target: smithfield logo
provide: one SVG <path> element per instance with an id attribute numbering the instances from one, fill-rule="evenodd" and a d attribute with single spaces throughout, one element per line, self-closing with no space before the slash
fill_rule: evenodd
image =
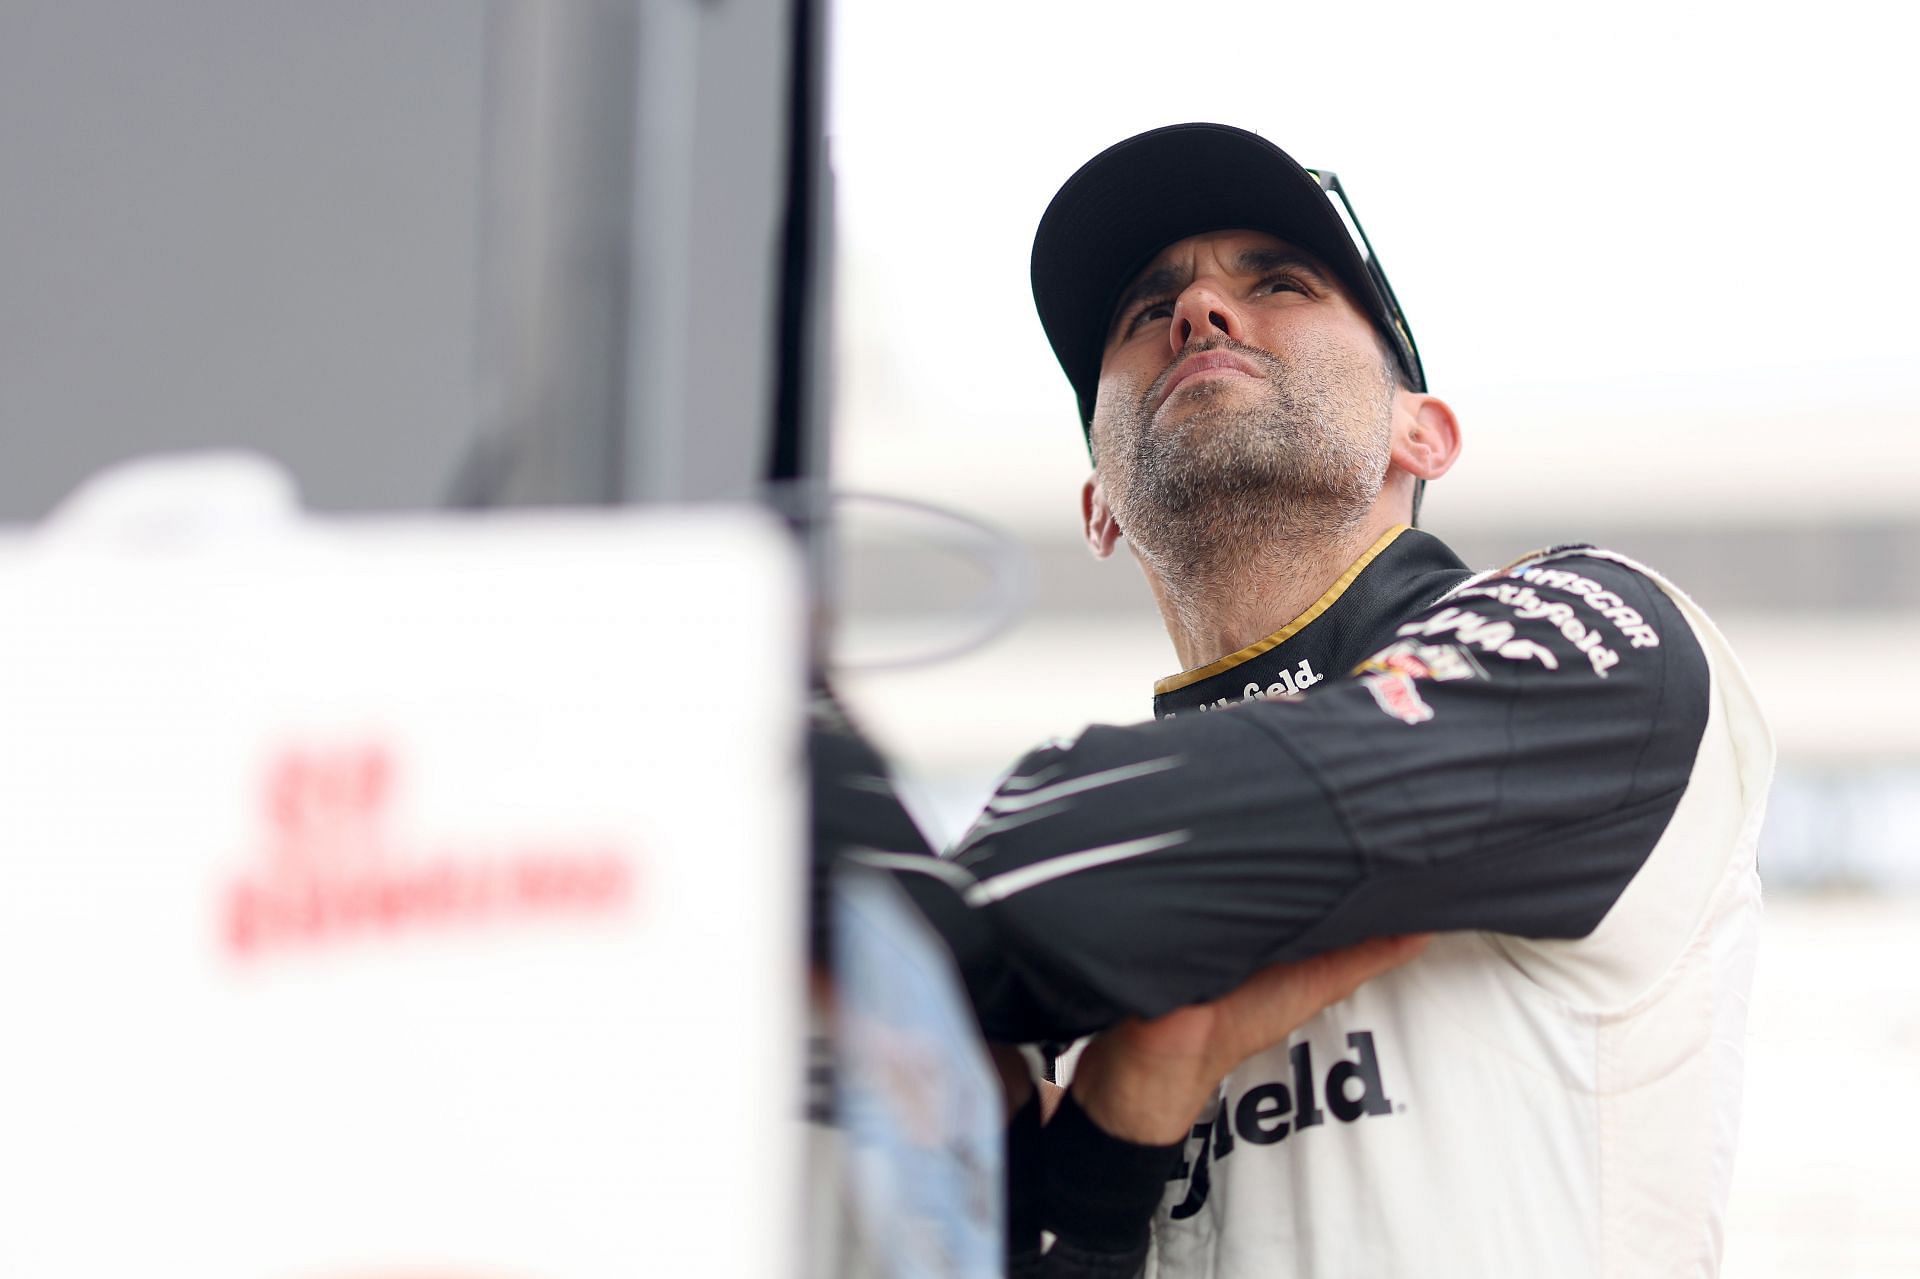
<path id="1" fill-rule="evenodd" d="M 389 751 L 375 742 L 329 748 L 286 750 L 268 768 L 262 793 L 264 836 L 256 863 L 228 883 L 222 904 L 223 941 L 235 957 L 250 960 L 263 952 L 498 921 L 614 913 L 626 907 L 633 896 L 632 858 L 612 841 L 543 839 L 401 845 L 390 837 L 386 820 L 399 772 Z"/>
<path id="2" fill-rule="evenodd" d="M 1194 1124 L 1191 1137 L 1200 1143 L 1192 1159 L 1176 1168 L 1170 1181 L 1188 1181 L 1188 1196 L 1169 1213 L 1174 1220 L 1185 1220 L 1200 1211 L 1210 1193 L 1210 1164 L 1229 1158 L 1240 1143 L 1256 1146 L 1274 1145 L 1325 1124 L 1329 1113 L 1343 1124 L 1394 1113 L 1394 1104 L 1386 1094 L 1372 1032 L 1362 1030 L 1348 1033 L 1345 1038 L 1354 1055 L 1336 1060 L 1326 1072 L 1324 1092 L 1317 1090 L 1311 1045 L 1304 1041 L 1294 1044 L 1288 1053 L 1293 1085 L 1275 1081 L 1259 1082 L 1236 1097 L 1225 1093 L 1211 1119 Z"/>

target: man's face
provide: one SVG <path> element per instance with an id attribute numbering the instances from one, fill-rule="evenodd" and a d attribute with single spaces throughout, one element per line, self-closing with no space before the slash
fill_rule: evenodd
<path id="1" fill-rule="evenodd" d="M 1387 470 L 1395 391 L 1393 368 L 1364 312 L 1349 299 L 1333 273 L 1310 255 L 1267 233 L 1237 230 L 1196 235 L 1165 248 L 1124 291 L 1107 336 L 1092 429 L 1099 476 L 1115 514 L 1139 550 L 1191 558 L 1193 537 L 1231 536 L 1242 520 L 1289 525 L 1299 532 L 1335 531 L 1363 518 L 1378 495 Z"/>

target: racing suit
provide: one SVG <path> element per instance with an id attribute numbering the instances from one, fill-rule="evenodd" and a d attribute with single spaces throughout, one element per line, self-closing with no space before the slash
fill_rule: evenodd
<path id="1" fill-rule="evenodd" d="M 1010 772 L 949 859 L 893 859 L 957 953 L 990 1038 L 1065 1039 L 1224 994 L 1259 968 L 1380 935 L 1443 932 L 1417 961 L 1371 982 L 1229 1076 L 1174 1164 L 1153 1220 L 1147 1275 L 1682 1275 L 1717 1271 L 1739 1100 L 1741 1043 L 1760 898 L 1753 856 L 1774 757 L 1770 737 L 1733 654 L 1698 607 L 1652 572 L 1595 547 L 1557 547 L 1476 577 L 1432 535 L 1402 527 L 1387 534 L 1296 621 L 1241 651 L 1159 683 L 1152 724 L 1094 728 L 1031 753 Z"/>

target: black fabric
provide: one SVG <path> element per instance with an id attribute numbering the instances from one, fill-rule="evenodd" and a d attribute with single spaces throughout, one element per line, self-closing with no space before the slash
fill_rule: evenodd
<path id="1" fill-rule="evenodd" d="M 1403 338 L 1344 223 L 1315 179 L 1278 147 L 1250 132 L 1220 124 L 1194 123 L 1156 129 L 1116 143 L 1083 166 L 1061 187 L 1041 219 L 1031 253 L 1031 280 L 1036 306 L 1051 345 L 1076 394 L 1083 427 L 1090 425 L 1107 325 L 1124 286 L 1165 246 L 1195 234 L 1234 229 L 1263 230 L 1306 249 L 1328 264 L 1385 337 L 1415 389 L 1424 389 L 1423 372 L 1409 333 Z"/>
<path id="2" fill-rule="evenodd" d="M 1037 1247 L 1009 1255 L 1006 1272 L 1008 1279 L 1046 1279 L 1046 1258 Z"/>
<path id="3" fill-rule="evenodd" d="M 1129 1279 L 1143 1269 L 1151 1217 L 1182 1154 L 1184 1142 L 1158 1147 L 1141 1146 L 1109 1136 L 1088 1118 L 1070 1094 L 1063 1097 L 1051 1121 L 1042 1127 L 1038 1096 L 1031 1097 L 1010 1121 L 1007 1136 L 1007 1274 L 1015 1279 Z M 1053 1246 L 1042 1253 L 1042 1226 L 1054 1235 Z"/>
<path id="4" fill-rule="evenodd" d="M 1009 1121 L 1005 1142 L 1006 1244 L 1009 1258 L 1040 1251 L 1046 1183 L 1040 1100 L 1036 1090 Z"/>
<path id="5" fill-rule="evenodd" d="M 955 856 L 976 881 L 965 908 L 990 921 L 996 974 L 974 979 L 988 1036 L 1022 1042 L 1089 1034 L 1127 1015 L 1152 1016 L 1225 993 L 1260 967 L 1374 936 L 1461 928 L 1565 939 L 1590 933 L 1644 862 L 1684 793 L 1707 716 L 1710 681 L 1703 653 L 1677 606 L 1642 573 L 1600 555 L 1566 551 L 1435 602 L 1431 590 L 1458 576 L 1429 536 L 1406 532 L 1300 637 L 1331 673 L 1299 697 L 1241 701 L 1201 714 L 1205 683 L 1162 697 L 1166 719 L 1128 727 L 1091 728 L 1074 743 L 1036 751 L 1017 765 Z"/>
<path id="6" fill-rule="evenodd" d="M 1088 1253 L 1121 1257 L 1137 1252 L 1142 1260 L 1149 1236 L 1149 1222 L 1183 1153 L 1185 1140 L 1162 1146 L 1139 1145 L 1110 1135 L 1091 1120 L 1069 1089 L 1043 1130 L 1046 1181 L 1045 1224 L 1057 1241 Z"/>
<path id="7" fill-rule="evenodd" d="M 1044 1255 L 1030 1254 L 1014 1259 L 1014 1264 L 1009 1270 L 1010 1279 L 1133 1279 L 1143 1273 L 1147 1251 L 1146 1244 L 1126 1254 L 1110 1254 L 1085 1249 L 1066 1241 L 1058 1241 Z"/>
<path id="8" fill-rule="evenodd" d="M 1086 1250 L 1065 1242 L 1058 1242 L 1044 1254 L 1035 1249 L 1010 1257 L 1007 1271 L 1008 1279 L 1134 1279 L 1144 1271 L 1146 1247 L 1124 1255 L 1105 1254 Z"/>

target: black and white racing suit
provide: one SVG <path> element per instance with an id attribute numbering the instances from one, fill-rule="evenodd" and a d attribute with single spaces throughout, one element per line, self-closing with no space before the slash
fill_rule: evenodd
<path id="1" fill-rule="evenodd" d="M 1158 685 L 1153 723 L 1091 729 L 1021 759 L 948 859 L 889 859 L 955 948 L 991 1038 L 1059 1041 L 1224 993 L 1260 967 L 1380 935 L 1443 932 L 1418 961 L 1376 980 L 1233 1073 L 1192 1133 L 1153 1218 L 1148 1275 L 1681 1275 L 1716 1271 L 1740 1091 L 1740 1049 L 1759 903 L 1754 851 L 1773 759 L 1770 737 L 1732 653 L 1699 608 L 1650 571 L 1595 547 L 1560 547 L 1474 577 L 1436 537 L 1405 528 L 1386 535 L 1301 617 L 1259 643 Z"/>

